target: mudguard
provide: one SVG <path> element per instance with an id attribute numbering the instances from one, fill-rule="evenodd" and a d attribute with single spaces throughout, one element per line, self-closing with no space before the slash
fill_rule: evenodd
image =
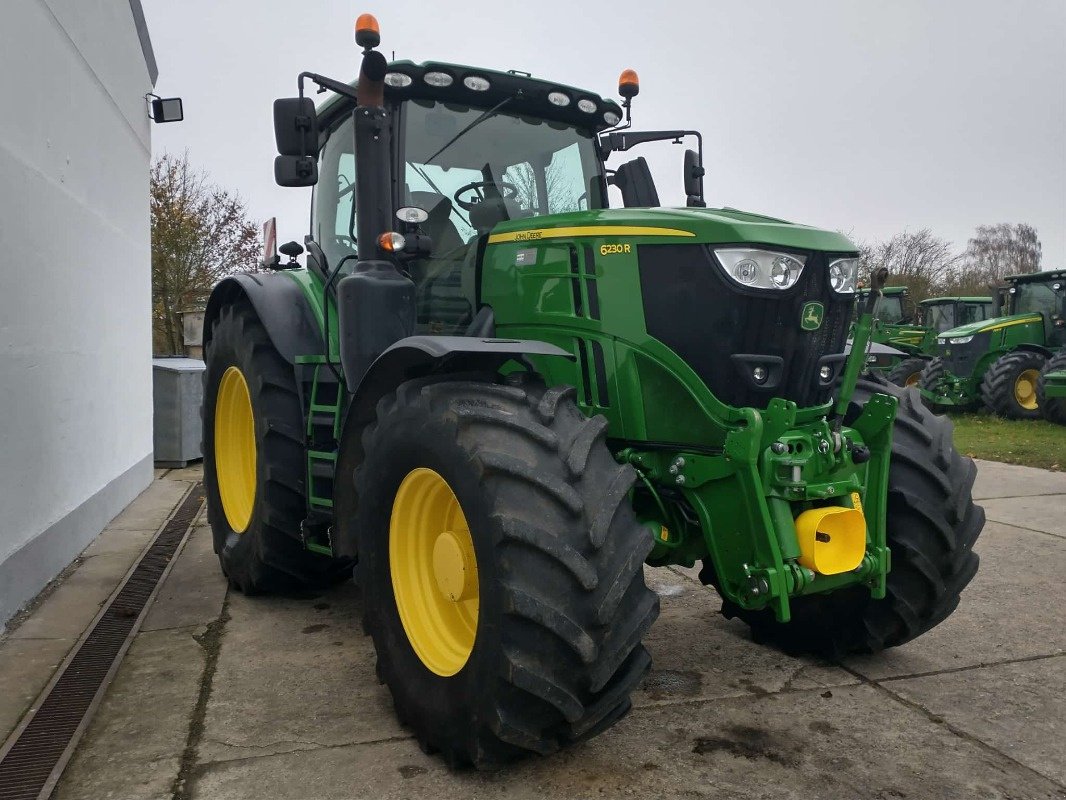
<path id="1" fill-rule="evenodd" d="M 228 277 L 214 287 L 205 311 L 203 338 L 205 352 L 210 340 L 213 323 L 224 305 L 244 298 L 250 302 L 278 352 L 292 364 L 297 356 L 324 353 L 324 346 L 319 325 L 300 288 L 293 279 L 282 273 L 249 274 L 244 273 Z"/>
<path id="2" fill-rule="evenodd" d="M 574 355 L 554 345 L 539 341 L 459 336 L 430 336 L 418 335 L 399 340 L 382 353 L 369 368 L 351 399 L 343 425 L 334 482 L 332 548 L 336 556 L 355 557 L 355 519 L 357 504 L 352 476 L 363 457 L 361 430 L 374 419 L 376 406 L 382 398 L 405 381 L 428 375 L 467 372 L 494 372 L 508 361 L 522 359 L 527 356 L 559 356 L 573 359 Z"/>

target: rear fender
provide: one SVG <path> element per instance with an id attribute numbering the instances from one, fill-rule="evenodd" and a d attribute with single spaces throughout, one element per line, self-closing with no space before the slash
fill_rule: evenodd
<path id="1" fill-rule="evenodd" d="M 225 279 L 214 287 L 205 311 L 203 339 L 205 355 L 210 343 L 213 323 L 226 305 L 244 300 L 251 304 L 276 349 L 289 363 L 294 363 L 296 356 L 321 354 L 325 352 L 320 326 L 301 289 L 293 279 L 282 273 L 251 274 L 243 273 Z"/>

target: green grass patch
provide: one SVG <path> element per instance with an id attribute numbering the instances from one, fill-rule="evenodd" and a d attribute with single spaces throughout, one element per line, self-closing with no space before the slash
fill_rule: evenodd
<path id="1" fill-rule="evenodd" d="M 1017 421 L 1005 420 L 988 413 L 951 415 L 955 428 L 954 440 L 958 450 L 971 457 L 1060 471 L 1066 471 L 1066 426 L 1057 425 L 1043 420 L 1031 421 Z"/>

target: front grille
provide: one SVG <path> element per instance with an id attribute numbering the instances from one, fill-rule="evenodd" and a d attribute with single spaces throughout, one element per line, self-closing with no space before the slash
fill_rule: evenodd
<path id="1" fill-rule="evenodd" d="M 839 295 L 831 290 L 826 273 L 829 261 L 837 256 L 810 252 L 798 284 L 786 291 L 744 289 L 724 275 L 706 245 L 691 244 L 639 245 L 638 252 L 643 307 L 647 332 L 683 358 L 720 400 L 736 407 L 765 408 L 772 397 L 783 397 L 804 408 L 829 401 L 832 387 L 818 377 L 825 357 L 843 353 L 855 295 Z M 821 326 L 812 332 L 801 329 L 800 319 L 806 302 L 820 301 L 826 310 Z M 751 378 L 752 364 L 780 364 L 771 368 L 772 385 L 758 386 Z M 842 360 L 829 358 L 836 377 L 841 373 Z M 732 357 L 737 354 L 756 357 L 742 361 Z M 757 357 L 770 357 L 762 363 Z"/>
<path id="2" fill-rule="evenodd" d="M 984 333 L 975 334 L 971 341 L 965 344 L 938 344 L 938 351 L 946 371 L 956 378 L 968 378 L 972 376 L 978 360 L 983 353 L 987 351 L 990 334 Z"/>

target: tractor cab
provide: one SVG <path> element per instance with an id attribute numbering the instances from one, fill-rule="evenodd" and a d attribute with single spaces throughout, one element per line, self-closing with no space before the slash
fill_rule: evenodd
<path id="1" fill-rule="evenodd" d="M 909 289 L 904 286 L 891 286 L 883 288 L 882 297 L 877 307 L 876 319 L 880 327 L 889 326 L 905 325 L 913 322 L 915 315 L 915 308 L 910 299 Z M 856 302 L 861 305 L 869 295 L 869 289 L 860 289 L 856 294 Z"/>
<path id="2" fill-rule="evenodd" d="M 938 334 L 959 326 L 982 321 L 993 316 L 993 301 L 991 297 L 939 297 L 922 301 L 919 305 L 923 326 Z"/>
<path id="3" fill-rule="evenodd" d="M 390 109 L 390 156 L 394 164 L 391 197 L 379 199 L 379 205 L 405 210 L 401 236 L 417 228 L 424 247 L 398 251 L 417 289 L 417 331 L 438 334 L 461 334 L 473 320 L 477 298 L 474 284 L 478 254 L 489 232 L 502 222 L 547 215 L 600 209 L 606 206 L 606 176 L 597 143 L 597 133 L 621 117 L 618 105 L 589 93 L 520 75 L 435 62 L 417 64 L 406 61 L 389 63 L 384 79 L 386 107 Z M 359 256 L 357 184 L 353 107 L 355 101 L 340 95 L 318 112 L 324 139 L 313 206 L 312 231 L 330 266 Z M 385 230 L 398 227 L 394 218 Z"/>
<path id="4" fill-rule="evenodd" d="M 1066 346 L 1066 271 L 1058 270 L 1038 273 L 1025 274 L 1008 277 L 1007 306 L 1010 316 L 1029 315 L 1040 315 L 1045 345 L 1051 348 Z"/>

